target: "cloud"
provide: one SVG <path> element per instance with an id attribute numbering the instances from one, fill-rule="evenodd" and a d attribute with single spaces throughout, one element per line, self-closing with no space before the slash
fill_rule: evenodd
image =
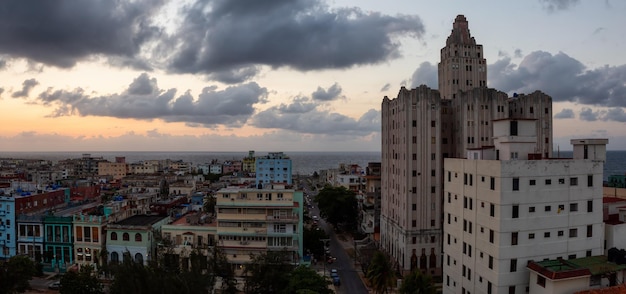
<path id="1" fill-rule="evenodd" d="M 312 93 L 312 96 L 313 100 L 320 101 L 331 101 L 345 96 L 341 96 L 342 90 L 341 86 L 337 83 L 335 83 L 326 90 L 318 86 L 317 90 L 316 91 Z"/>
<path id="2" fill-rule="evenodd" d="M 544 9 L 549 12 L 555 12 L 569 9 L 579 4 L 580 0 L 539 0 L 539 1 L 543 6 Z"/>
<path id="3" fill-rule="evenodd" d="M 575 115 L 572 109 L 563 109 L 562 111 L 554 115 L 554 118 L 557 119 L 565 119 L 574 118 L 575 116 Z"/>
<path id="4" fill-rule="evenodd" d="M 311 102 L 306 98 L 301 97 L 296 99 L 290 104 L 272 107 L 258 113 L 251 119 L 250 124 L 256 127 L 261 128 L 281 129 L 308 134 L 320 134 L 346 136 L 349 137 L 370 135 L 375 132 L 380 132 L 380 112 L 372 109 L 368 111 L 359 118 L 355 119 L 335 112 L 331 112 L 319 109 L 317 105 Z"/>
<path id="5" fill-rule="evenodd" d="M 391 86 L 391 84 L 390 83 L 386 83 L 381 89 L 380 91 L 382 92 L 386 92 L 386 91 L 390 90 Z"/>
<path id="6" fill-rule="evenodd" d="M 171 53 L 166 55 L 170 71 L 182 73 L 213 73 L 235 69 L 249 73 L 253 73 L 250 67 L 265 65 L 275 68 L 287 67 L 303 71 L 325 69 L 341 69 L 361 65 L 380 63 L 400 56 L 398 37 L 422 37 L 425 28 L 418 17 L 405 15 L 391 16 L 373 12 L 364 12 L 357 8 L 343 8 L 331 9 L 321 0 L 295 0 L 251 1 L 234 0 L 232 1 L 196 1 L 183 10 L 181 24 L 166 42 L 160 44 L 159 50 Z"/>
<path id="7" fill-rule="evenodd" d="M 414 88 L 424 84 L 434 89 L 438 89 L 438 67 L 430 62 L 423 62 L 414 72 L 411 78 L 411 88 Z"/>
<path id="8" fill-rule="evenodd" d="M 523 54 L 521 49 L 515 49 L 514 53 L 514 57 L 516 58 L 520 58 L 523 57 Z"/>
<path id="9" fill-rule="evenodd" d="M 626 113 L 623 108 L 612 108 L 607 111 L 605 115 L 604 120 L 608 120 L 622 122 L 626 122 Z"/>
<path id="10" fill-rule="evenodd" d="M 22 89 L 13 93 L 12 96 L 13 98 L 28 97 L 28 96 L 30 92 L 35 86 L 39 85 L 39 83 L 36 79 L 32 78 L 31 79 L 25 80 L 22 84 Z"/>
<path id="11" fill-rule="evenodd" d="M 160 34 L 160 29 L 150 24 L 150 19 L 162 4 L 162 0 L 114 1 L 106 0 L 80 1 L 61 0 L 53 1 L 22 0 L 4 0 L 0 12 L 0 52 L 14 57 L 22 57 L 49 65 L 65 68 L 73 67 L 76 63 L 94 55 L 133 57 L 138 55 L 142 45 Z"/>
<path id="12" fill-rule="evenodd" d="M 268 91 L 254 82 L 230 87 L 218 91 L 215 87 L 205 87 L 199 95 L 195 98 L 188 92 L 176 97 L 177 89 L 158 89 L 157 80 L 143 73 L 132 82 L 123 93 L 104 96 L 90 97 L 80 88 L 70 91 L 49 89 L 38 96 L 38 100 L 45 105 L 58 106 L 51 116 L 79 115 L 84 116 L 99 116 L 148 120 L 155 119 L 161 119 L 167 122 L 184 122 L 191 126 L 214 127 L 220 125 L 235 127 L 242 126 L 255 111 L 254 105 L 266 102 Z"/>
<path id="13" fill-rule="evenodd" d="M 584 121 L 595 121 L 599 120 L 602 115 L 602 111 L 596 111 L 594 112 L 591 108 L 585 107 L 580 111 L 579 115 L 580 119 Z"/>
<path id="14" fill-rule="evenodd" d="M 626 107 L 626 86 L 624 82 L 626 78 L 626 65 L 612 66 L 605 66 L 593 69 L 588 69 L 579 61 L 561 52 L 554 54 L 542 51 L 535 51 L 525 56 L 519 65 L 513 64 L 510 58 L 502 58 L 489 66 L 488 74 L 489 86 L 507 92 L 529 93 L 539 89 L 552 97 L 554 102 L 567 101 L 588 105 L 611 107 Z"/>
<path id="15" fill-rule="evenodd" d="M 0 100 L 2 97 L 2 95 L 4 92 L 5 91 L 4 88 L 0 87 Z"/>

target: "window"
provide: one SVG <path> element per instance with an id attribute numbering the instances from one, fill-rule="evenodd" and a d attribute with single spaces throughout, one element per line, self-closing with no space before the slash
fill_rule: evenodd
<path id="1" fill-rule="evenodd" d="M 592 200 L 588 200 L 587 203 L 587 212 L 593 212 L 593 202 Z"/>
<path id="2" fill-rule="evenodd" d="M 487 288 L 487 292 L 488 294 L 492 294 L 492 286 L 491 282 L 488 282 Z"/>
<path id="3" fill-rule="evenodd" d="M 550 232 L 544 232 L 544 238 L 549 238 L 550 236 Z"/>
<path id="4" fill-rule="evenodd" d="M 562 205 L 558 205 L 558 212 L 564 211 L 565 205 L 561 204 Z"/>
<path id="5" fill-rule="evenodd" d="M 517 259 L 511 259 L 510 262 L 510 272 L 516 272 L 517 270 Z"/>
<path id="6" fill-rule="evenodd" d="M 569 232 L 569 236 L 570 238 L 574 238 L 577 237 L 577 230 L 575 227 L 574 229 L 570 229 Z"/>
<path id="7" fill-rule="evenodd" d="M 570 212 L 574 212 L 578 211 L 578 203 L 570 203 Z"/>
<path id="8" fill-rule="evenodd" d="M 496 178 L 492 177 L 490 179 L 490 188 L 491 190 L 495 190 L 495 179 Z"/>
<path id="9" fill-rule="evenodd" d="M 529 183 L 530 186 L 535 186 L 536 184 L 536 180 L 532 179 L 534 180 L 530 180 Z"/>
<path id="10" fill-rule="evenodd" d="M 551 179 L 546 179 L 545 181 L 545 185 L 551 185 Z"/>
<path id="11" fill-rule="evenodd" d="M 564 231 L 560 230 L 557 232 L 558 237 L 559 236 L 563 236 L 564 235 Z"/>
<path id="12" fill-rule="evenodd" d="M 494 231 L 492 230 L 490 230 L 489 235 L 489 239 L 490 243 L 494 243 Z"/>
<path id="13" fill-rule="evenodd" d="M 587 225 L 587 237 L 592 237 L 593 233 L 593 225 Z"/>
<path id="14" fill-rule="evenodd" d="M 570 179 L 570 186 L 577 186 L 578 184 L 578 178 L 574 177 L 573 177 L 571 178 Z"/>
<path id="15" fill-rule="evenodd" d="M 576 257 L 576 254 L 570 254 L 572 255 L 568 255 L 568 259 L 576 259 L 577 255 Z"/>
<path id="16" fill-rule="evenodd" d="M 142 235 L 140 233 L 136 233 L 135 236 L 135 241 L 137 242 L 141 242 L 142 240 Z"/>
<path id="17" fill-rule="evenodd" d="M 514 178 L 512 179 L 513 191 L 519 191 L 519 178 Z"/>
<path id="18" fill-rule="evenodd" d="M 538 275 L 537 276 L 537 284 L 540 286 L 545 288 L 546 280 L 546 278 L 542 276 Z"/>
<path id="19" fill-rule="evenodd" d="M 528 238 L 530 239 L 534 239 L 535 238 L 535 234 L 533 233 L 529 233 Z"/>
<path id="20" fill-rule="evenodd" d="M 123 233 L 123 241 L 129 241 L 129 234 L 127 233 Z"/>
<path id="21" fill-rule="evenodd" d="M 547 212 L 551 211 L 551 206 L 545 206 L 544 210 Z"/>
<path id="22" fill-rule="evenodd" d="M 116 232 L 112 232 L 111 235 L 111 240 L 118 240 L 118 237 Z"/>
<path id="23" fill-rule="evenodd" d="M 516 121 L 510 121 L 510 136 L 517 136 L 518 134 L 518 122 Z"/>
<path id="24" fill-rule="evenodd" d="M 592 256 L 592 251 L 591 250 L 587 250 L 586 253 L 586 257 L 588 257 Z"/>
<path id="25" fill-rule="evenodd" d="M 494 204 L 490 204 L 490 216 L 493 217 L 495 216 L 495 206 Z"/>
<path id="26" fill-rule="evenodd" d="M 561 179 L 558 179 L 559 184 L 565 184 L 565 179 L 563 178 L 559 178 Z"/>
<path id="27" fill-rule="evenodd" d="M 488 265 L 489 269 L 493 269 L 493 256 L 490 255 L 488 261 Z"/>
<path id="28" fill-rule="evenodd" d="M 593 187 L 593 175 L 588 175 L 587 178 L 587 186 L 589 187 Z"/>
<path id="29" fill-rule="evenodd" d="M 535 208 L 536 207 L 532 206 L 530 207 L 529 208 L 529 213 L 534 213 L 535 212 Z"/>
<path id="30" fill-rule="evenodd" d="M 512 208 L 512 218 L 519 218 L 519 206 L 517 205 L 513 205 Z"/>
<path id="31" fill-rule="evenodd" d="M 518 243 L 518 232 L 513 232 L 511 238 L 511 245 L 517 245 Z"/>
<path id="32" fill-rule="evenodd" d="M 416 220 L 412 220 L 412 227 L 416 227 Z"/>
<path id="33" fill-rule="evenodd" d="M 415 211 L 416 211 L 416 204 L 412 204 L 412 210 Z"/>
<path id="34" fill-rule="evenodd" d="M 509 286 L 509 290 L 508 293 L 511 294 L 515 294 L 515 286 L 513 285 L 514 286 Z"/>

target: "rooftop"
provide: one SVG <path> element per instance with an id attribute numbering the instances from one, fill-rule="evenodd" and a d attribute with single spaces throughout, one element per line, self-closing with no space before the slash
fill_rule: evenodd
<path id="1" fill-rule="evenodd" d="M 115 223 L 113 224 L 115 225 L 126 226 L 147 226 L 152 225 L 165 218 L 167 218 L 163 216 L 151 215 L 135 215 Z"/>
<path id="2" fill-rule="evenodd" d="M 536 262 L 529 261 L 528 268 L 549 279 L 555 280 L 604 274 L 620 270 L 626 269 L 626 265 L 619 265 L 614 263 L 608 262 L 606 256 L 593 256 L 567 260 L 562 259 L 552 260 L 547 260 Z"/>

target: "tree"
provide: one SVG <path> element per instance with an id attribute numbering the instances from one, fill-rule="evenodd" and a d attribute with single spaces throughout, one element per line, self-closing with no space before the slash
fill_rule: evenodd
<path id="1" fill-rule="evenodd" d="M 435 294 L 436 290 L 431 276 L 423 273 L 419 270 L 414 270 L 414 271 L 406 275 L 399 290 L 399 293 L 404 294 Z"/>
<path id="2" fill-rule="evenodd" d="M 61 285 L 60 292 L 62 294 L 99 294 L 104 293 L 103 288 L 97 276 L 93 275 L 94 268 L 88 265 L 81 267 L 80 271 L 69 271 L 64 274 L 60 281 Z"/>
<path id="3" fill-rule="evenodd" d="M 297 293 L 306 293 L 329 294 L 334 292 L 327 287 L 331 283 L 325 277 L 321 276 L 314 270 L 310 268 L 303 266 L 299 266 L 290 274 L 289 279 L 287 286 L 283 288 L 281 292 L 286 294 Z M 308 290 L 309 292 L 305 292 Z"/>
<path id="4" fill-rule="evenodd" d="M 203 205 L 203 211 L 212 215 L 216 214 L 215 213 L 216 199 L 214 195 L 210 194 L 205 197 Z"/>
<path id="5" fill-rule="evenodd" d="M 0 293 L 19 293 L 24 292 L 30 287 L 29 282 L 32 276 L 36 274 L 36 269 L 35 264 L 31 261 L 29 257 L 21 255 L 11 257 L 7 262 L 5 262 L 0 264 Z"/>
<path id="6" fill-rule="evenodd" d="M 314 200 L 318 203 L 321 215 L 326 218 L 327 222 L 336 226 L 339 224 L 343 224 L 346 229 L 351 232 L 356 232 L 358 215 L 358 204 L 355 193 L 342 186 L 336 187 L 326 185 L 319 193 Z"/>
<path id="7" fill-rule="evenodd" d="M 388 293 L 388 288 L 393 286 L 395 282 L 396 278 L 393 268 L 390 262 L 388 257 L 383 253 L 379 251 L 379 252 L 374 253 L 371 263 L 370 263 L 366 274 L 366 278 L 368 279 L 375 291 L 375 293 Z"/>
<path id="8" fill-rule="evenodd" d="M 305 227 L 303 231 L 303 245 L 305 252 L 309 252 L 318 257 L 322 256 L 324 253 L 324 244 L 319 240 L 325 239 L 329 239 L 329 236 L 322 230 L 310 229 Z"/>
<path id="9" fill-rule="evenodd" d="M 229 264 L 228 260 L 225 253 L 223 251 L 219 246 L 214 246 L 212 251 L 212 255 L 209 261 L 209 271 L 214 274 L 214 279 L 220 278 L 221 282 L 221 293 L 233 294 L 238 293 L 237 282 L 235 278 L 235 274 L 231 264 Z"/>
<path id="10" fill-rule="evenodd" d="M 287 285 L 289 281 L 288 275 L 295 269 L 291 264 L 286 261 L 290 259 L 292 253 L 285 251 L 268 251 L 267 253 L 251 254 L 251 263 L 247 264 L 244 273 L 246 276 L 246 293 L 277 293 Z"/>

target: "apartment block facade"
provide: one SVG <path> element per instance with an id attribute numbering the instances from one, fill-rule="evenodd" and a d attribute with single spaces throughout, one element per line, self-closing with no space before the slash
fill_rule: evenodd
<path id="1" fill-rule="evenodd" d="M 251 259 L 250 255 L 263 253 L 269 251 L 286 251 L 291 253 L 290 262 L 294 264 L 303 262 L 303 192 L 275 185 L 273 189 L 243 189 L 235 187 L 224 188 L 218 191 L 216 207 L 217 214 L 216 245 L 222 248 L 228 259 L 235 269 L 237 274 L 242 274 L 246 264 L 250 263 Z"/>
<path id="2" fill-rule="evenodd" d="M 572 259 L 603 255 L 604 229 L 602 203 L 602 182 L 606 140 L 572 140 L 575 150 L 588 149 L 596 151 L 593 155 L 575 154 L 573 159 L 542 159 L 541 153 L 535 153 L 536 129 L 536 120 L 503 119 L 494 122 L 495 147 L 485 150 L 469 150 L 467 158 L 450 158 L 445 160 L 444 179 L 444 278 L 443 293 L 528 293 L 530 274 L 526 267 L 529 261 L 556 259 Z M 495 158 L 499 152 L 500 159 Z"/>
<path id="3" fill-rule="evenodd" d="M 290 158 L 282 152 L 272 152 L 265 156 L 260 156 L 256 158 L 255 166 L 256 168 L 256 186 L 259 188 L 268 188 L 272 183 L 291 185 L 292 183 L 292 163 Z"/>

